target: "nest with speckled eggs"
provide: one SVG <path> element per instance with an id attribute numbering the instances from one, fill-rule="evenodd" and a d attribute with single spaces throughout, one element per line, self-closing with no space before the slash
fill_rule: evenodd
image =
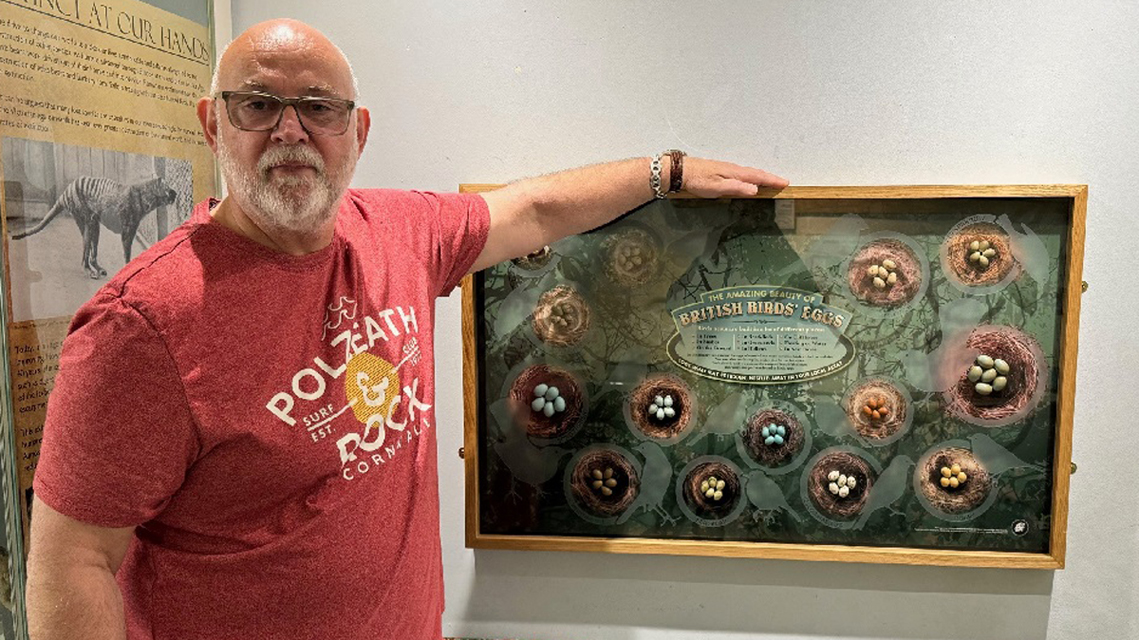
<path id="1" fill-rule="evenodd" d="M 859 456 L 846 452 L 835 452 L 819 458 L 809 472 L 807 492 L 812 502 L 821 512 L 830 517 L 841 520 L 854 518 L 861 513 L 877 475 L 868 462 Z M 828 476 L 833 470 L 848 477 L 853 476 L 857 482 L 844 498 L 832 492 L 829 486 L 832 482 Z"/>
<path id="2" fill-rule="evenodd" d="M 678 377 L 668 374 L 646 377 L 629 395 L 629 409 L 631 419 L 637 429 L 654 440 L 668 440 L 683 434 L 692 426 L 693 418 L 692 392 L 686 383 Z M 663 398 L 667 396 L 672 398 L 671 410 L 674 415 L 658 418 L 656 413 L 651 413 L 650 408 L 654 406 L 658 397 Z"/>
<path id="3" fill-rule="evenodd" d="M 588 452 L 580 457 L 571 472 L 570 486 L 572 494 L 580 506 L 588 512 L 601 517 L 611 517 L 623 513 L 635 500 L 640 488 L 640 480 L 633 465 L 619 451 L 604 448 Z"/>
<path id="4" fill-rule="evenodd" d="M 605 254 L 605 273 L 617 284 L 627 287 L 633 287 L 645 284 L 657 273 L 660 257 L 660 248 L 654 238 L 642 229 L 630 229 L 617 234 L 607 239 L 604 244 Z"/>
<path id="5" fill-rule="evenodd" d="M 968 286 L 986 286 L 995 284 L 1004 280 L 1017 264 L 1012 253 L 1009 236 L 1000 226 L 989 223 L 978 223 L 963 227 L 946 240 L 949 271 L 959 282 Z M 969 257 L 978 251 L 971 246 L 974 242 L 987 243 L 992 255 L 986 256 L 987 265 Z"/>
<path id="6" fill-rule="evenodd" d="M 869 243 L 860 248 L 848 263 L 847 282 L 852 293 L 860 300 L 869 305 L 886 308 L 898 307 L 912 300 L 919 292 L 922 282 L 921 261 L 911 248 L 901 241 L 890 239 L 881 239 Z M 879 288 L 875 283 L 875 276 L 870 274 L 871 268 L 885 263 L 889 260 L 894 266 L 892 270 L 896 280 Z"/>
<path id="7" fill-rule="evenodd" d="M 575 289 L 566 285 L 559 285 L 541 295 L 533 313 L 532 327 L 536 336 L 543 342 L 553 346 L 566 347 L 575 345 L 584 337 L 591 324 L 591 311 L 589 305 Z"/>

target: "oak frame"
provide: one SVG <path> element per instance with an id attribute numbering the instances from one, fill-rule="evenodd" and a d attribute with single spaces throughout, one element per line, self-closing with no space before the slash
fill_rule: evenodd
<path id="1" fill-rule="evenodd" d="M 1061 569 L 1065 566 L 1069 487 L 1072 468 L 1071 459 L 1086 212 L 1088 185 L 1059 184 L 1051 185 L 936 185 L 837 187 L 804 186 L 775 190 L 761 190 L 756 199 L 903 199 L 936 198 L 1070 198 L 1071 227 L 1068 240 L 1064 308 L 1058 359 L 1057 406 L 1057 430 L 1053 459 L 1050 545 L 1047 553 L 945 550 L 898 547 L 870 547 L 816 544 L 562 536 L 525 536 L 486 534 L 479 531 L 478 456 L 478 359 L 475 328 L 476 316 L 473 276 L 469 275 L 462 281 L 462 307 L 465 480 L 466 512 L 466 547 L 474 549 L 500 549 L 707 556 L 791 560 L 860 562 L 891 564 L 1040 569 Z M 461 193 L 488 192 L 503 185 L 491 184 L 461 184 Z M 685 198 L 694 196 L 682 193 L 670 197 Z"/>

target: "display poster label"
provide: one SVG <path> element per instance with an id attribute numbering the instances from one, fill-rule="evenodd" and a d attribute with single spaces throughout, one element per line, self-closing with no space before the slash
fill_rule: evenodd
<path id="1" fill-rule="evenodd" d="M 215 194 L 215 163 L 201 135 L 195 111 L 196 99 L 208 93 L 213 55 L 209 25 L 182 17 L 136 0 L 0 0 L 0 211 L 3 222 L 7 351 L 10 381 L 4 401 L 11 403 L 7 459 L 16 467 L 25 533 L 47 404 L 70 316 L 125 264 L 188 218 L 193 204 Z"/>
<path id="2" fill-rule="evenodd" d="M 742 384 L 776 384 L 797 383 L 833 374 L 848 365 L 854 358 L 856 348 L 844 334 L 851 321 L 852 312 L 823 303 L 823 295 L 785 287 L 756 285 L 717 289 L 700 294 L 700 301 L 673 310 L 672 314 L 677 330 L 667 344 L 669 356 L 677 366 L 706 378 Z"/>

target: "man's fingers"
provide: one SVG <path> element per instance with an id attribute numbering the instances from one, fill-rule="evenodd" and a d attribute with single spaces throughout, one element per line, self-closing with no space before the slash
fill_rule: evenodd
<path id="1" fill-rule="evenodd" d="M 731 163 L 697 158 L 690 158 L 691 167 L 686 165 L 684 189 L 692 194 L 705 197 L 737 197 L 756 196 L 759 189 L 781 189 L 788 186 L 789 181 L 784 178 L 763 170 Z"/>
<path id="2" fill-rule="evenodd" d="M 725 196 L 733 196 L 744 197 L 757 195 L 757 186 L 750 182 L 732 179 L 726 179 L 722 184 L 721 190 Z"/>
<path id="3" fill-rule="evenodd" d="M 786 179 L 781 177 L 759 169 L 748 167 L 739 167 L 740 171 L 734 177 L 761 187 L 781 189 L 787 187 L 790 182 Z"/>

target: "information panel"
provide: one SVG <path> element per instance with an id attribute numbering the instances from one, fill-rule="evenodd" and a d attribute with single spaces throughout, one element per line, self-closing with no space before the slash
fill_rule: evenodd
<path id="1" fill-rule="evenodd" d="M 213 155 L 203 141 L 193 105 L 209 90 L 213 53 L 206 0 L 180 3 L 179 14 L 199 17 L 195 21 L 135 0 L 0 0 L 0 210 L 3 220 L 6 329 L 11 420 L 6 424 L 14 450 L 5 456 L 16 463 L 16 488 L 26 529 L 48 395 L 53 385 L 61 346 L 71 315 L 128 261 L 188 218 L 194 203 L 216 193 Z"/>

